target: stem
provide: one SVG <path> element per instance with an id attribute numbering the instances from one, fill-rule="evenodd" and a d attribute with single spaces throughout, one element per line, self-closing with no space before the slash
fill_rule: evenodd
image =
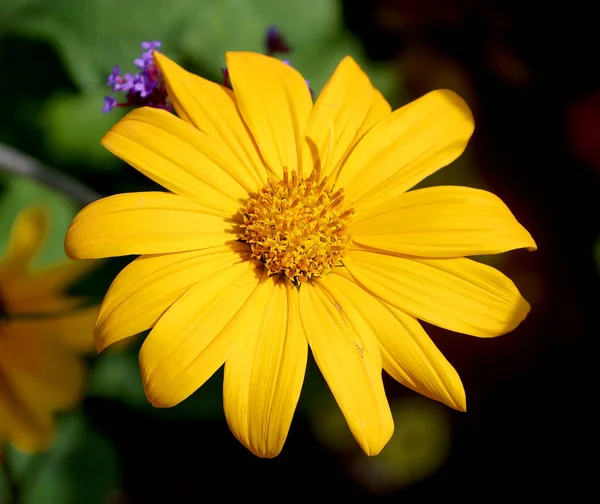
<path id="1" fill-rule="evenodd" d="M 37 160 L 15 149 L 4 144 L 0 143 L 0 169 L 16 175 L 31 178 L 68 196 L 80 203 L 86 205 L 101 198 L 101 195 L 76 180 L 53 169 L 43 164 Z"/>
<path id="2" fill-rule="evenodd" d="M 3 443 L 0 447 L 0 471 L 3 475 L 6 483 L 8 494 L 8 504 L 18 504 L 20 501 L 20 487 L 16 478 L 10 466 L 7 455 L 7 445 Z"/>

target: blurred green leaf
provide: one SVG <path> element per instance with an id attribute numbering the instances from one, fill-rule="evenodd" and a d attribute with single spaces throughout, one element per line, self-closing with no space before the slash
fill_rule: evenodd
<path id="1" fill-rule="evenodd" d="M 202 8 L 190 13 L 187 28 L 183 31 L 180 52 L 201 68 L 218 78 L 220 67 L 224 66 L 224 52 L 232 50 L 246 50 L 264 52 L 265 30 L 275 24 L 291 45 L 292 51 L 289 58 L 297 69 L 310 80 L 311 88 L 318 93 L 335 67 L 345 55 L 350 54 L 356 59 L 386 96 L 391 92 L 391 73 L 387 67 L 372 65 L 364 57 L 360 45 L 343 27 L 340 3 L 336 0 L 305 0 L 301 2 L 282 2 L 278 0 L 254 0 L 243 2 L 235 0 L 214 0 L 203 2 Z"/>
<path id="2" fill-rule="evenodd" d="M 137 356 L 131 349 L 120 350 L 116 349 L 109 349 L 100 355 L 89 379 L 88 395 L 93 396 L 118 400 L 135 407 L 142 408 L 151 407 L 144 394 Z"/>
<path id="3" fill-rule="evenodd" d="M 34 262 L 33 267 L 40 267 L 66 259 L 64 248 L 64 236 L 76 211 L 76 207 L 70 199 L 28 179 L 19 177 L 6 176 L 0 179 L 4 184 L 3 190 L 0 196 L 0 254 L 2 254 L 14 220 L 20 211 L 32 205 L 43 206 L 50 214 L 51 221 L 46 241 L 40 253 Z"/>
<path id="4" fill-rule="evenodd" d="M 142 338 L 136 341 L 131 343 L 125 342 L 125 347 L 117 348 L 112 347 L 101 354 L 91 375 L 88 388 L 88 395 L 116 400 L 145 411 L 153 416 L 171 420 L 178 419 L 211 419 L 223 417 L 222 396 L 223 370 L 219 370 L 201 387 L 191 396 L 176 406 L 168 409 L 154 408 L 149 402 L 144 393 L 137 355 L 141 344 Z"/>
<path id="5" fill-rule="evenodd" d="M 404 487 L 425 479 L 435 472 L 448 456 L 451 444 L 451 429 L 449 421 L 449 411 L 444 405 L 422 397 L 417 396 L 398 399 L 390 403 L 395 425 L 395 431 L 387 445 L 377 457 L 367 457 L 360 453 L 352 466 L 354 475 L 357 480 L 379 494 L 392 491 L 400 487 Z"/>
<path id="6" fill-rule="evenodd" d="M 9 462 L 19 480 L 23 504 L 96 504 L 106 503 L 110 493 L 118 490 L 120 473 L 118 457 L 110 442 L 89 427 L 81 413 L 77 412 L 63 417 L 55 440 L 49 452 L 39 455 L 28 455 L 13 449 L 9 450 Z"/>
<path id="7" fill-rule="evenodd" d="M 62 0 L 58 2 L 43 1 L 19 11 L 20 16 L 13 16 L 12 31 L 48 40 L 61 54 L 74 82 L 83 90 L 90 91 L 96 90 L 105 83 L 107 73 L 115 63 L 122 64 L 131 62 L 137 55 L 140 42 L 144 40 L 158 39 L 171 43 L 172 36 L 178 33 L 183 19 L 191 7 L 199 3 L 195 0 L 174 0 L 170 2 L 159 0 L 130 1 L 114 0 Z"/>
<path id="8" fill-rule="evenodd" d="M 48 151 L 57 163 L 79 163 L 84 167 L 91 167 L 102 170 L 116 169 L 120 168 L 120 161 L 99 144 L 102 137 L 124 114 L 119 108 L 110 114 L 101 114 L 102 98 L 104 93 L 98 91 L 79 94 L 73 94 L 57 93 L 47 102 L 42 112 L 41 122 L 45 131 Z"/>
<path id="9" fill-rule="evenodd" d="M 58 2 L 33 3 L 12 16 L 11 27 L 14 31 L 47 40 L 57 48 L 74 82 L 83 90 L 94 91 L 104 86 L 107 74 L 115 63 L 123 66 L 125 72 L 132 67 L 132 61 L 138 54 L 140 41 L 157 39 L 162 41 L 165 52 L 173 58 L 188 61 L 214 77 L 220 76 L 219 68 L 224 65 L 224 52 L 228 50 L 244 50 L 263 51 L 264 32 L 269 25 L 277 25 L 292 45 L 293 53 L 289 56 L 294 65 L 309 79 L 314 90 L 318 91 L 335 66 L 344 55 L 351 54 L 361 63 L 386 95 L 391 91 L 390 72 L 372 66 L 362 56 L 362 50 L 357 42 L 343 27 L 340 3 L 336 0 L 305 0 L 301 2 L 283 2 L 279 0 L 203 0 L 173 0 L 167 3 L 160 0 L 92 0 L 84 2 L 77 0 L 62 0 Z"/>

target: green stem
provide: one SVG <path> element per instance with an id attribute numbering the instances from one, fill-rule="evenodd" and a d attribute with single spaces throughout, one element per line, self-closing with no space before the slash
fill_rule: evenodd
<path id="1" fill-rule="evenodd" d="M 79 203 L 86 205 L 101 198 L 101 195 L 74 179 L 45 165 L 39 161 L 15 149 L 4 144 L 0 143 L 0 170 L 2 170 L 16 175 L 30 178 L 61 192 Z"/>

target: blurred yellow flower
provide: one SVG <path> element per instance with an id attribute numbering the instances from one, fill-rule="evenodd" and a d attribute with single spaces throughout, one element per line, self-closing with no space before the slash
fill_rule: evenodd
<path id="1" fill-rule="evenodd" d="M 438 187 L 406 191 L 462 154 L 475 126 L 468 106 L 453 91 L 434 91 L 394 112 L 351 57 L 342 60 L 314 105 L 304 79 L 296 70 L 273 58 L 249 52 L 230 52 L 225 56 L 234 91 L 185 71 L 165 56 L 154 53 L 178 116 L 147 107 L 132 111 L 106 134 L 102 145 L 171 192 L 147 192 L 117 195 L 90 204 L 74 219 L 66 238 L 66 251 L 71 258 L 95 258 L 139 254 L 115 279 L 102 305 L 96 327 L 97 350 L 152 327 L 139 356 L 146 394 L 153 405 L 168 408 L 186 399 L 225 363 L 224 406 L 227 422 L 237 438 L 256 455 L 272 458 L 282 450 L 301 390 L 309 346 L 360 447 L 370 456 L 380 452 L 395 428 L 382 381 L 382 368 L 407 387 L 462 411 L 467 406 L 460 378 L 426 334 L 417 319 L 475 336 L 494 337 L 514 329 L 531 309 L 510 279 L 494 269 L 462 256 L 497 253 L 521 247 L 536 248 L 532 238 L 497 197 L 484 191 L 462 187 Z"/>
<path id="2" fill-rule="evenodd" d="M 52 440 L 54 429 L 53 413 L 74 406 L 80 398 L 84 381 L 84 367 L 79 356 L 82 352 L 93 348 L 93 326 L 98 313 L 98 307 L 76 309 L 84 300 L 65 295 L 64 289 L 90 270 L 90 262 L 68 262 L 34 272 L 30 272 L 30 263 L 43 245 L 48 216 L 40 208 L 32 208 L 20 213 L 15 222 L 3 257 L 0 262 L 0 445 L 7 441 L 23 451 L 34 452 L 45 450 Z"/>

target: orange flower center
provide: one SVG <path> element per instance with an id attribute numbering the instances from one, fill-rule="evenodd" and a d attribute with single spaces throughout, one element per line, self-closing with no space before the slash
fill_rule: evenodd
<path id="1" fill-rule="evenodd" d="M 240 238 L 251 246 L 252 256 L 264 263 L 270 275 L 284 275 L 298 285 L 313 277 L 320 277 L 340 264 L 348 243 L 348 224 L 354 212 L 354 209 L 345 209 L 343 203 L 344 197 L 342 188 L 334 192 L 325 176 L 320 182 L 318 172 L 314 170 L 308 178 L 299 180 L 296 172 L 292 171 L 290 175 L 285 167 L 282 181 L 269 180 L 267 185 L 254 197 L 250 198 L 241 210 L 243 221 Z"/>

